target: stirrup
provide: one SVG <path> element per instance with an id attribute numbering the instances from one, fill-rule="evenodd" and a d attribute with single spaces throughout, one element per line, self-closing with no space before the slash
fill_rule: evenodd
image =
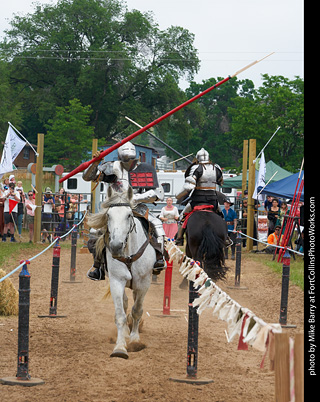
<path id="1" fill-rule="evenodd" d="M 227 236 L 227 239 L 225 241 L 226 248 L 228 248 L 233 245 L 233 242 L 229 236 Z"/>
<path id="2" fill-rule="evenodd" d="M 166 269 L 167 267 L 166 261 L 163 259 L 159 260 L 157 260 L 154 265 L 153 270 L 153 275 L 158 275 L 160 274 L 162 270 Z"/>

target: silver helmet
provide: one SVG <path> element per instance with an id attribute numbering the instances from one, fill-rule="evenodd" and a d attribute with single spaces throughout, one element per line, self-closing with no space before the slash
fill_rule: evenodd
<path id="1" fill-rule="evenodd" d="M 197 152 L 196 156 L 196 160 L 197 159 L 199 163 L 206 163 L 210 161 L 209 157 L 209 153 L 203 148 L 202 148 Z"/>
<path id="2" fill-rule="evenodd" d="M 134 145 L 130 142 L 126 142 L 126 143 L 118 148 L 118 157 L 120 161 L 125 162 L 129 162 L 130 160 L 134 160 L 136 157 L 136 150 Z"/>

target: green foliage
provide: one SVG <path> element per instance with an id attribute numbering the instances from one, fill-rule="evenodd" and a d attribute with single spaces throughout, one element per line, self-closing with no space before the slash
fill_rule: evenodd
<path id="1" fill-rule="evenodd" d="M 127 116 L 144 126 L 187 100 L 219 82 L 221 78 L 213 78 L 197 83 L 191 80 L 200 67 L 194 43 L 194 35 L 183 27 L 172 26 L 165 30 L 160 30 L 152 15 L 135 10 L 128 10 L 126 4 L 119 0 L 60 0 L 55 4 L 35 4 L 34 13 L 14 16 L 4 39 L 0 44 L 0 141 L 5 139 L 8 120 L 20 130 L 30 142 L 37 143 L 37 133 L 45 133 L 45 163 L 50 164 L 62 163 L 65 167 L 75 167 L 90 152 L 92 135 L 99 139 L 99 145 L 104 145 L 114 137 L 121 138 L 133 133 L 137 129 L 123 117 Z M 266 160 L 272 160 L 283 168 L 293 172 L 299 169 L 304 151 L 304 83 L 298 76 L 293 81 L 281 76 L 269 76 L 265 73 L 261 88 L 255 89 L 252 81 L 233 78 L 155 126 L 155 134 L 184 155 L 197 152 L 202 146 L 208 150 L 213 161 L 224 167 L 241 169 L 243 140 L 253 138 L 257 139 L 257 153 L 261 150 L 278 126 L 282 127 L 265 151 Z M 185 92 L 178 85 L 181 78 L 187 78 L 191 83 Z M 149 139 L 146 133 L 135 140 L 147 145 Z M 177 157 L 172 152 L 167 151 L 168 156 Z"/>
<path id="2" fill-rule="evenodd" d="M 9 76 L 9 71 L 6 63 L 0 60 L 0 120 L 0 143 L 5 141 L 6 136 L 8 128 L 8 122 L 14 122 L 16 128 L 19 128 L 22 120 L 21 115 L 21 103 L 18 99 L 13 89 L 10 85 Z"/>
<path id="3" fill-rule="evenodd" d="M 304 90 L 303 81 L 299 78 L 292 81 L 281 76 L 276 76 L 270 77 L 265 73 L 263 85 L 255 91 L 254 97 L 251 99 L 239 97 L 234 100 L 234 105 L 229 107 L 228 112 L 232 120 L 230 132 L 232 138 L 231 145 L 235 147 L 242 146 L 243 140 L 253 138 L 257 139 L 257 152 L 262 149 L 273 133 L 280 126 L 281 128 L 275 137 L 270 143 L 265 151 L 266 160 L 272 160 L 282 167 L 292 172 L 296 171 L 300 168 L 304 150 Z"/>
<path id="4" fill-rule="evenodd" d="M 83 107 L 78 99 L 74 99 L 69 102 L 69 106 L 56 108 L 56 113 L 53 119 L 49 119 L 48 123 L 46 126 L 48 130 L 45 139 L 45 148 L 44 152 L 45 160 L 45 164 L 50 165 L 60 163 L 67 168 L 71 168 L 76 165 L 79 165 L 83 159 L 87 159 L 92 146 L 93 132 L 93 127 L 88 125 L 89 120 L 92 110 L 90 106 Z"/>
<path id="5" fill-rule="evenodd" d="M 56 108 L 68 105 L 69 100 L 76 98 L 84 105 L 90 105 L 94 111 L 89 122 L 95 129 L 96 137 L 108 139 L 115 135 L 123 132 L 130 124 L 122 117 L 129 110 L 133 119 L 141 118 L 141 112 L 148 122 L 159 116 L 159 102 L 154 100 L 166 91 L 165 83 L 169 74 L 176 84 L 171 86 L 170 103 L 180 96 L 178 80 L 184 76 L 192 77 L 198 70 L 199 62 L 193 45 L 194 35 L 180 27 L 171 27 L 164 31 L 159 30 L 151 15 L 135 10 L 129 11 L 123 2 L 116 0 L 61 0 L 55 5 L 36 5 L 34 13 L 23 16 L 15 16 L 4 40 L 0 46 L 10 67 L 11 84 L 20 94 L 20 98 L 24 106 L 23 126 L 25 131 L 30 133 L 31 140 L 35 141 L 37 132 L 43 132 L 49 119 L 53 118 Z M 164 103 L 161 108 L 167 108 Z"/>
<path id="6" fill-rule="evenodd" d="M 229 133 L 231 123 L 231 119 L 228 112 L 228 108 L 234 104 L 240 93 L 243 99 L 251 99 L 253 95 L 253 83 L 248 80 L 240 81 L 234 79 L 212 90 L 197 100 L 195 105 L 191 108 L 188 106 L 186 113 L 187 118 L 192 128 L 192 138 L 189 144 L 190 146 L 187 153 L 193 152 L 195 154 L 202 147 L 208 150 L 212 160 L 223 166 L 234 166 L 238 163 L 240 148 L 230 146 L 231 142 L 231 136 Z M 186 92 L 188 98 L 193 97 L 213 86 L 222 80 L 222 77 L 216 79 L 212 78 L 204 81 L 200 85 L 192 81 Z"/>

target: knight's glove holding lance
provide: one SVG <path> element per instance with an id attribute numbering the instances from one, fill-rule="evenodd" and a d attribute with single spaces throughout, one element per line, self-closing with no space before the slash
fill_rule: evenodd
<path id="1" fill-rule="evenodd" d="M 98 160 L 94 162 L 84 171 L 82 176 L 85 181 L 93 181 L 97 180 L 98 176 L 99 176 L 98 171 L 98 165 L 100 164 L 101 160 Z M 93 158 L 95 158 L 99 157 L 101 152 L 99 151 L 97 151 L 93 156 Z"/>

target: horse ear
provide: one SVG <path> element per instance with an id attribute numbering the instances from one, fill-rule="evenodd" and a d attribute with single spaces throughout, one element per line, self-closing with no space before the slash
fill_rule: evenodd
<path id="1" fill-rule="evenodd" d="M 107 190 L 107 194 L 108 198 L 111 198 L 113 191 L 111 185 L 109 185 Z"/>
<path id="2" fill-rule="evenodd" d="M 128 188 L 128 192 L 127 193 L 129 201 L 131 201 L 133 197 L 134 193 L 133 194 L 133 190 L 131 186 Z"/>

